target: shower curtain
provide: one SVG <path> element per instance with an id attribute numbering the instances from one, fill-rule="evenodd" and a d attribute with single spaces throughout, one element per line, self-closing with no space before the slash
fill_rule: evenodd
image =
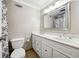
<path id="1" fill-rule="evenodd" d="M 9 57 L 8 44 L 8 25 L 7 16 L 7 12 L 6 1 L 8 0 L 3 0 L 1 1 L 2 5 L 2 41 L 1 39 L 2 43 L 2 58 L 8 58 Z"/>

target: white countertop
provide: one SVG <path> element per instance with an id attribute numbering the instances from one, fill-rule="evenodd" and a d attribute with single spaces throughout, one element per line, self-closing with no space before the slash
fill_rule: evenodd
<path id="1" fill-rule="evenodd" d="M 50 40 L 57 41 L 57 42 L 65 44 L 79 49 L 79 38 L 74 38 L 70 39 L 60 38 L 60 37 L 56 35 L 46 34 L 42 34 L 38 32 L 33 32 L 32 34 L 40 36 L 46 38 Z"/>

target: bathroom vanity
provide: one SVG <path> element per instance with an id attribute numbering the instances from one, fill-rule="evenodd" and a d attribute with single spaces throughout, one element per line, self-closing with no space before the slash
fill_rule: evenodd
<path id="1" fill-rule="evenodd" d="M 74 41 L 76 40 L 72 39 L 70 39 L 62 38 L 58 36 L 52 35 L 43 34 L 37 33 L 32 33 L 32 44 L 33 48 L 38 55 L 42 58 L 79 58 L 79 42 L 78 44 L 79 40 Z M 77 41 L 77 42 L 76 43 L 76 41 Z"/>
<path id="2" fill-rule="evenodd" d="M 41 17 L 40 24 L 41 22 L 40 28 L 40 32 L 47 33 L 45 32 L 49 33 L 47 32 L 52 33 L 56 33 L 58 34 L 62 33 L 77 34 L 78 36 L 78 37 L 64 37 L 63 34 L 61 38 L 61 36 L 53 35 L 46 34 L 36 33 L 32 33 L 32 42 L 33 48 L 37 53 L 40 57 L 49 58 L 79 58 L 79 31 L 79 27 L 77 26 L 79 23 L 78 24 L 79 19 L 78 15 L 79 15 L 78 11 L 79 9 L 79 5 L 78 1 L 74 0 L 76 1 L 72 0 L 71 1 L 69 0 L 61 0 L 57 1 L 53 6 L 52 4 L 48 6 L 42 10 L 41 11 Z M 75 7 L 77 8 L 74 8 Z"/>

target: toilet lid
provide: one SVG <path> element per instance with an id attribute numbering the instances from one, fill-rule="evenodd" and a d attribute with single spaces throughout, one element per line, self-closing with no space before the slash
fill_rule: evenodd
<path id="1" fill-rule="evenodd" d="M 25 54 L 25 50 L 22 48 L 18 48 L 20 49 L 16 49 L 12 52 L 11 57 L 12 58 L 24 58 Z"/>

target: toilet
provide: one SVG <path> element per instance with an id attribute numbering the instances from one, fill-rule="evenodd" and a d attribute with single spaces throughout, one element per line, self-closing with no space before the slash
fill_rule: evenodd
<path id="1" fill-rule="evenodd" d="M 24 44 L 24 38 L 15 38 L 17 39 L 12 39 L 11 41 L 13 49 L 16 49 L 11 53 L 10 57 L 13 58 L 24 58 L 25 56 L 25 50 L 22 48 Z"/>

